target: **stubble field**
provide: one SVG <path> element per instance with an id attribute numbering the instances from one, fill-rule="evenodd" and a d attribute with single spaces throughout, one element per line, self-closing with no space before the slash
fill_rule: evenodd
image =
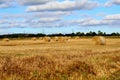
<path id="1" fill-rule="evenodd" d="M 120 39 L 111 38 L 107 38 L 106 41 L 107 41 L 106 45 L 95 45 L 93 41 L 92 43 L 92 38 L 83 38 L 79 39 L 71 39 L 67 41 L 63 42 L 44 42 L 38 39 L 36 41 L 30 40 L 11 40 L 8 42 L 0 41 L 0 80 L 120 80 Z"/>

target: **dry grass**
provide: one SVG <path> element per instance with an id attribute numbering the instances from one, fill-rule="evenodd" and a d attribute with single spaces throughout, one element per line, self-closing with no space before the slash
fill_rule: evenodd
<path id="1" fill-rule="evenodd" d="M 105 46 L 101 45 L 94 45 L 94 43 L 92 43 L 92 39 L 70 39 L 70 40 L 64 43 L 60 42 L 55 42 L 45 43 L 41 42 L 38 40 L 34 42 L 30 40 L 17 40 L 11 41 L 8 43 L 0 42 L 0 80 L 119 80 L 120 78 L 120 40 L 118 39 L 105 39 L 107 40 L 107 44 Z"/>

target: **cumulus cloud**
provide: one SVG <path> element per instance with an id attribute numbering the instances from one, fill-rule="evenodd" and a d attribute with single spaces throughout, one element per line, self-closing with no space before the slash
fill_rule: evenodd
<path id="1" fill-rule="evenodd" d="M 18 6 L 25 6 L 38 5 L 47 3 L 51 1 L 55 1 L 53 0 L 0 0 L 0 8 L 6 8 L 11 7 L 15 6 L 13 7 Z"/>
<path id="2" fill-rule="evenodd" d="M 8 4 L 0 4 L 0 8 L 7 8 L 11 6 Z"/>
<path id="3" fill-rule="evenodd" d="M 4 0 L 0 0 L 0 4 L 4 3 Z"/>
<path id="4" fill-rule="evenodd" d="M 53 17 L 51 18 L 41 18 L 37 20 L 33 21 L 34 22 L 43 23 L 54 22 L 62 20 L 59 18 Z"/>
<path id="5" fill-rule="evenodd" d="M 111 0 L 105 3 L 106 8 L 107 7 L 109 7 L 113 5 L 120 5 L 120 0 Z"/>
<path id="6" fill-rule="evenodd" d="M 92 9 L 98 6 L 98 3 L 96 2 L 86 0 L 82 0 L 78 1 L 79 0 L 75 1 L 77 0 L 73 1 L 65 0 L 67 1 L 58 2 L 60 1 L 54 1 L 47 3 L 43 5 L 29 6 L 27 9 L 27 11 L 31 12 L 38 11 L 65 11 L 80 10 L 84 9 L 87 10 Z"/>
<path id="7" fill-rule="evenodd" d="M 83 19 L 75 18 L 73 20 L 71 19 L 67 19 L 64 17 L 72 15 L 72 13 L 67 11 L 68 12 L 64 11 L 60 11 L 56 12 L 56 11 L 54 12 L 38 12 L 22 14 L 1 14 L 0 16 L 3 16 L 0 19 L 0 28 L 5 28 L 3 29 L 10 28 L 23 28 L 32 27 L 36 28 L 43 27 L 60 27 L 75 26 L 85 27 L 94 26 L 119 26 L 120 24 L 120 14 L 104 15 L 102 19 L 100 20 L 101 19 L 97 19 L 89 17 L 84 17 Z"/>
<path id="8" fill-rule="evenodd" d="M 115 14 L 111 15 L 108 15 L 104 16 L 104 18 L 100 20 L 99 20 L 92 18 L 89 17 L 87 18 L 75 20 L 70 20 L 62 22 L 63 25 L 64 23 L 64 26 L 78 26 L 83 27 L 81 26 L 86 27 L 88 27 L 93 26 L 91 27 L 98 26 L 119 26 L 120 24 L 120 14 Z"/>
<path id="9" fill-rule="evenodd" d="M 112 14 L 114 15 L 109 15 L 105 16 L 105 18 L 103 19 L 112 20 L 120 20 L 120 14 Z"/>
<path id="10" fill-rule="evenodd" d="M 56 17 L 54 16 L 59 17 L 60 17 L 72 14 L 72 12 L 66 11 L 59 11 L 55 12 L 37 12 L 33 13 L 19 14 L 0 14 L 1 17 L 7 19 L 13 18 L 11 19 L 16 18 L 31 18 L 32 19 L 37 18 L 41 18 L 45 17 L 43 18 L 50 17 Z"/>
<path id="11" fill-rule="evenodd" d="M 74 26 L 78 26 L 83 27 L 81 26 L 85 27 L 94 26 L 92 27 L 97 26 L 119 26 L 120 24 L 120 14 L 119 16 L 117 15 L 119 14 L 115 14 L 113 15 L 109 15 L 105 16 L 102 20 L 98 20 L 93 18 L 88 18 L 76 20 L 58 20 L 60 21 L 53 23 L 55 22 L 50 22 L 49 24 L 49 22 L 45 24 L 43 22 L 41 23 L 40 24 L 40 25 L 38 23 L 39 26 L 41 25 L 42 28 L 42 24 L 44 27 L 49 27 L 47 26 L 51 27 L 49 26 L 54 27 L 61 27 Z M 117 18 L 115 17 L 117 16 L 119 17 Z M 35 23 L 34 25 L 36 25 Z"/>
<path id="12" fill-rule="evenodd" d="M 32 5 L 38 5 L 47 3 L 51 1 L 55 1 L 53 0 L 18 0 L 18 3 L 21 5 L 27 5 L 25 6 Z"/>
<path id="13" fill-rule="evenodd" d="M 5 24 L 7 21 L 3 19 L 1 21 L 0 19 L 0 24 Z"/>
<path id="14" fill-rule="evenodd" d="M 44 14 L 44 12 L 42 13 L 38 13 L 24 14 L 19 14 L 13 15 L 7 14 L 9 15 L 5 14 L 7 15 L 2 15 L 1 19 L 0 20 L 0 28 L 6 28 L 4 29 L 9 28 L 20 28 L 35 27 L 52 27 L 53 25 L 58 26 L 59 21 L 61 21 L 62 17 L 60 16 L 66 15 L 69 13 L 67 12 L 62 12 L 64 13 L 60 12 L 55 12 L 51 13 L 50 11 L 50 13 L 47 17 L 43 17 L 47 15 L 46 11 Z"/>
<path id="15" fill-rule="evenodd" d="M 0 8 L 6 8 L 14 6 L 13 3 L 15 1 L 11 0 L 0 0 Z"/>
<path id="16" fill-rule="evenodd" d="M 120 14 L 112 14 L 114 15 L 109 15 L 105 16 L 102 20 L 90 19 L 86 21 L 84 21 L 81 23 L 80 24 L 80 25 L 85 26 L 106 26 L 104 25 L 109 26 L 119 26 L 120 24 Z"/>

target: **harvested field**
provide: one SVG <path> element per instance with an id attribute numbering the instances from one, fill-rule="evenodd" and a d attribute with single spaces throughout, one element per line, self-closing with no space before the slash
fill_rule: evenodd
<path id="1" fill-rule="evenodd" d="M 106 45 L 95 45 L 93 41 L 92 43 L 92 38 L 82 38 L 78 39 L 70 39 L 69 41 L 63 42 L 47 42 L 40 40 L 39 39 L 35 41 L 29 40 L 12 40 L 8 43 L 1 41 L 0 42 L 0 80 L 120 80 L 120 39 L 111 38 L 107 38 L 106 41 Z"/>

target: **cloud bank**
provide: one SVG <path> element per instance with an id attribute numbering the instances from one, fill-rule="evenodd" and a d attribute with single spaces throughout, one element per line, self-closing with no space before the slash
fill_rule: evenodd
<path id="1" fill-rule="evenodd" d="M 38 11 L 67 11 L 80 10 L 86 10 L 93 9 L 98 6 L 98 3 L 96 2 L 92 2 L 87 0 L 75 1 L 67 1 L 69 0 L 61 2 L 57 1 L 54 1 L 47 3 L 43 5 L 41 5 L 31 6 L 27 8 L 27 11 L 31 12 Z"/>
<path id="2" fill-rule="evenodd" d="M 0 12 L 0 27 L 1 29 L 14 28 L 33 28 L 50 27 L 63 27 L 78 26 L 82 27 L 99 26 L 119 26 L 120 24 L 120 14 L 110 14 L 112 15 L 105 14 L 101 12 L 102 13 L 97 15 L 103 17 L 99 19 L 98 19 L 94 17 L 89 17 L 89 12 L 88 12 L 88 16 L 85 15 L 85 14 L 86 13 L 82 13 L 82 11 L 92 11 L 93 10 L 100 7 L 100 3 L 94 0 L 61 0 L 63 1 L 57 0 L 0 0 L 0 7 L 1 9 L 5 8 L 18 7 L 18 6 L 21 7 L 25 8 L 23 13 L 11 14 L 7 13 L 5 14 L 1 14 Z M 107 2 L 106 1 L 105 6 L 109 6 L 109 7 L 113 5 L 120 5 L 120 0 L 111 0 Z M 74 13 L 76 13 L 78 15 L 84 15 L 87 16 L 86 17 L 82 18 L 78 16 L 75 15 Z M 15 4 L 18 4 L 16 7 Z M 79 12 L 81 11 L 81 13 Z M 76 17 L 78 18 L 75 18 Z"/>
<path id="3" fill-rule="evenodd" d="M 14 16 L 17 17 L 11 21 L 11 19 L 5 18 L 1 19 L 0 22 L 1 26 L 0 24 L 0 28 L 15 28 L 17 27 L 22 28 L 31 27 L 35 28 L 46 27 L 63 27 L 78 26 L 88 27 L 91 26 L 119 26 L 120 24 L 120 14 L 108 15 L 103 17 L 103 19 L 99 20 L 98 20 L 94 18 L 88 18 L 73 20 L 65 20 L 59 16 L 55 17 L 56 16 L 52 17 L 45 17 L 37 18 L 37 13 L 35 17 L 35 15 L 27 15 L 32 17 L 30 18 L 26 16 L 26 17 L 25 19 L 24 15 L 20 15 L 24 17 L 22 19 L 18 19 L 22 17 L 18 17 Z"/>
<path id="4" fill-rule="evenodd" d="M 105 3 L 106 8 L 107 7 L 109 7 L 113 5 L 120 5 L 120 0 L 111 0 Z"/>

